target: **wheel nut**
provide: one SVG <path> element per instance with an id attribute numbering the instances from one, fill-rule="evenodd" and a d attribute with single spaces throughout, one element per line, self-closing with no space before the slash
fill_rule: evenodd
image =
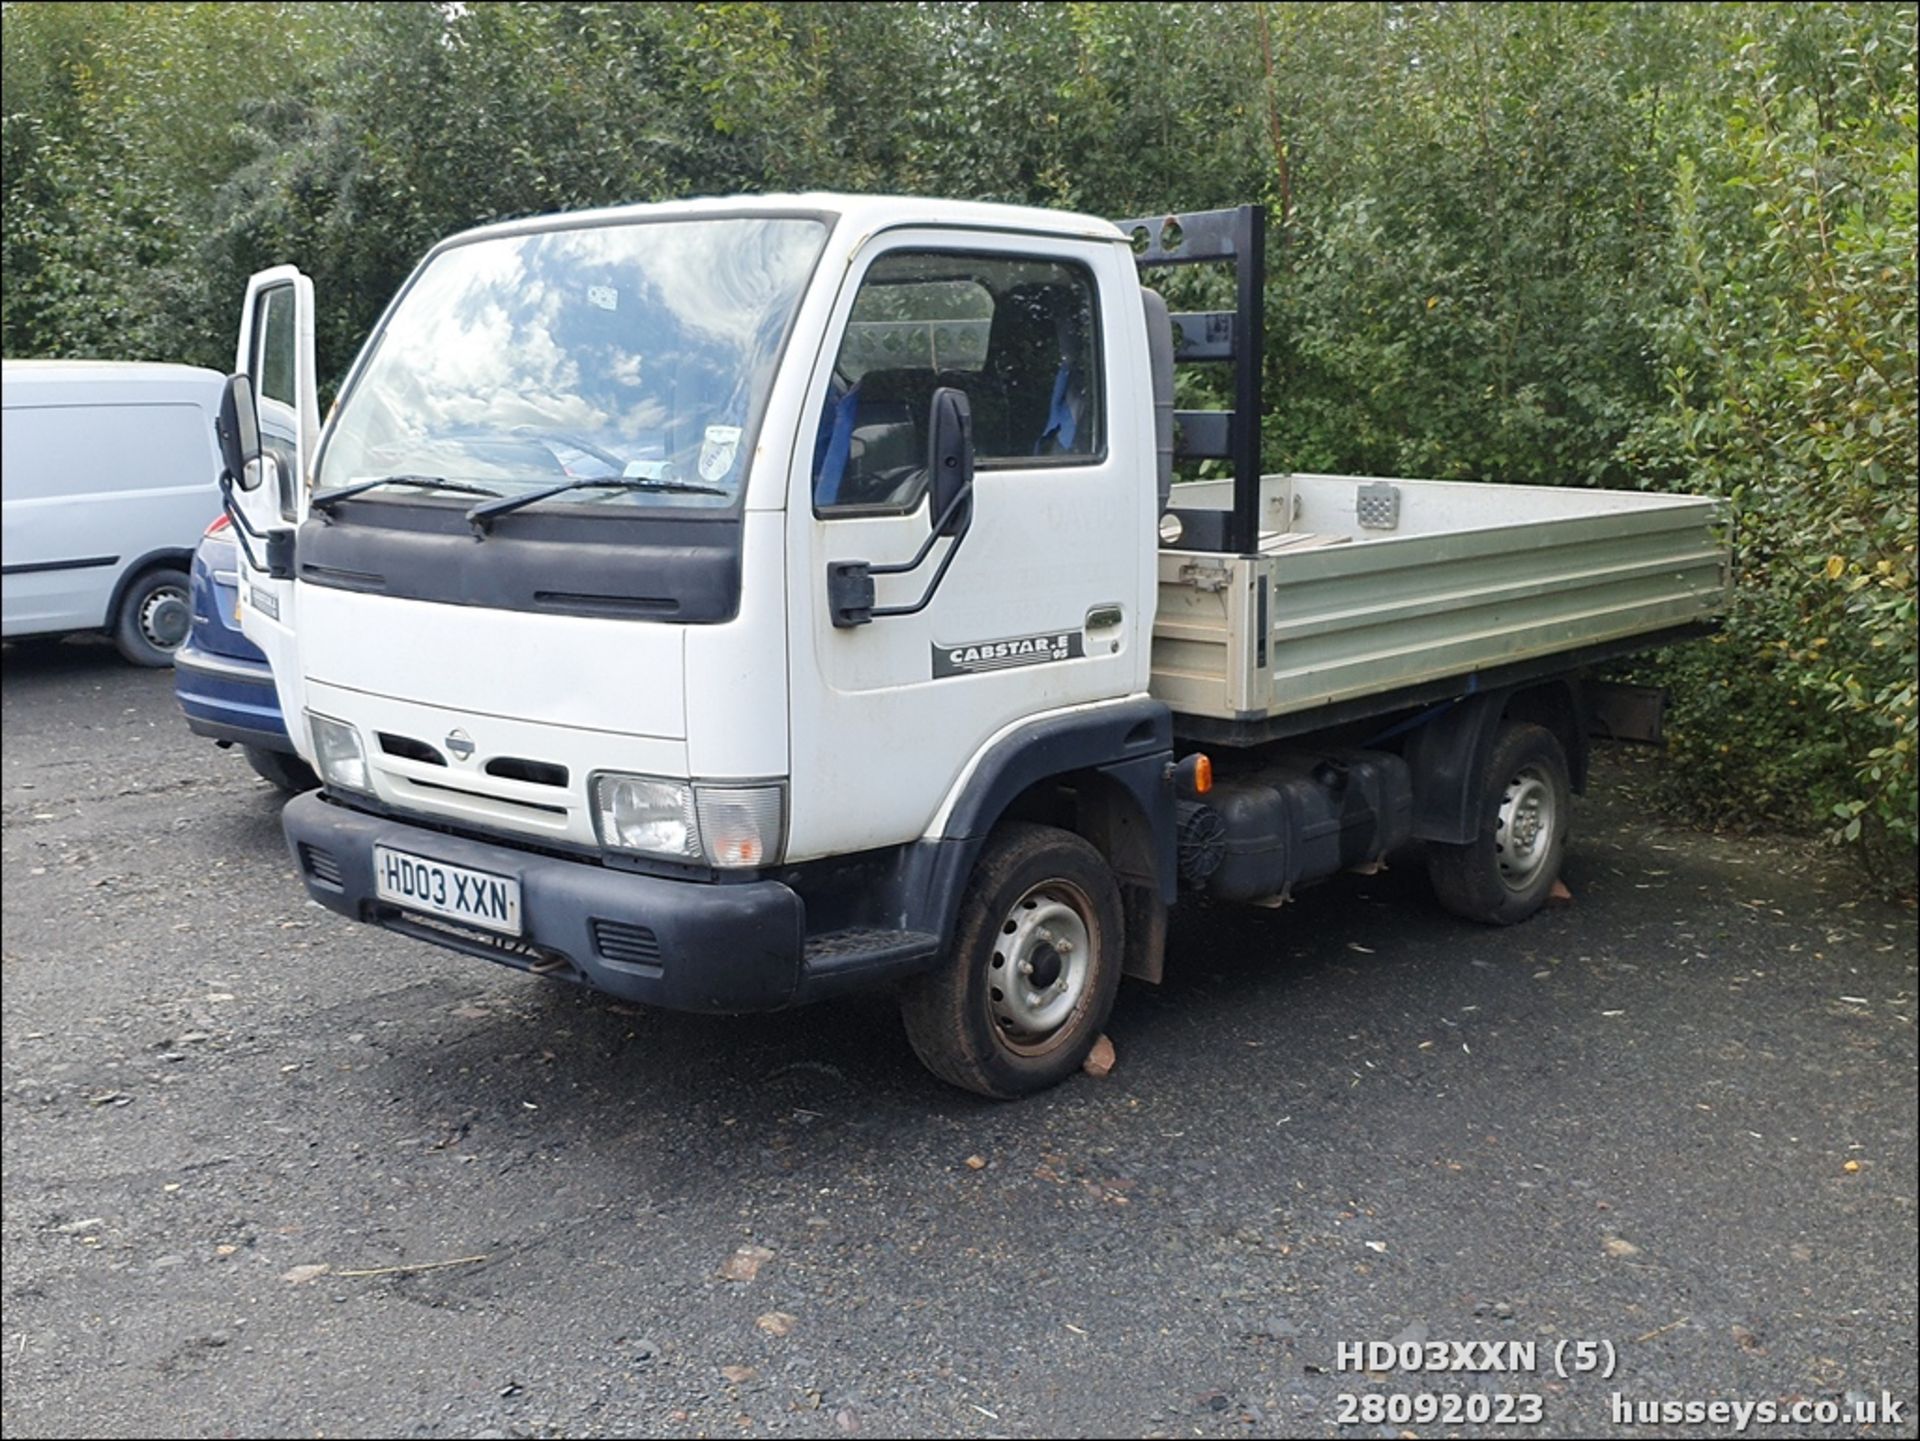
<path id="1" fill-rule="evenodd" d="M 1018 969 L 1021 974 L 1031 976 L 1033 972 L 1033 966 L 1030 960 L 1022 959 L 1018 964 Z"/>

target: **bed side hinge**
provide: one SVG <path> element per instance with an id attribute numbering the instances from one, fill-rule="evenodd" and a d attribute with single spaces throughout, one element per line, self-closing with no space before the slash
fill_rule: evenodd
<path id="1" fill-rule="evenodd" d="M 1180 583 L 1201 591 L 1215 592 L 1224 590 L 1230 585 L 1230 572 L 1227 566 L 1204 561 L 1189 561 L 1182 565 L 1178 574 Z"/>

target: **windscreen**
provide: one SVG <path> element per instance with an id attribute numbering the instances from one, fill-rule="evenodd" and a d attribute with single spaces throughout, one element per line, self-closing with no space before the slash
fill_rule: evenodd
<path id="1" fill-rule="evenodd" d="M 462 491 L 445 499 L 472 505 L 472 491 L 511 497 L 577 480 L 619 478 L 621 487 L 577 488 L 540 504 L 631 514 L 632 508 L 728 508 L 740 493 L 753 434 L 789 324 L 825 238 L 826 226 L 814 219 L 737 217 L 600 225 L 515 234 L 453 246 L 432 259 L 408 287 L 341 405 L 315 475 L 318 492 L 392 476 L 411 478 L 408 487 L 376 487 L 368 499 L 432 502 L 440 497 L 417 481 L 441 479 Z"/>

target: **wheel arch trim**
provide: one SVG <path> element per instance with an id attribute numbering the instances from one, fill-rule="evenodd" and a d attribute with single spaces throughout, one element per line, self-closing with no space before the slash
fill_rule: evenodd
<path id="1" fill-rule="evenodd" d="M 190 584 L 193 553 L 191 549 L 163 548 L 147 552 L 125 565 L 114 585 L 101 627 L 109 631 L 118 625 L 122 607 L 128 593 L 137 582 L 153 570 L 169 566 L 176 568 L 188 576 Z"/>
<path id="2" fill-rule="evenodd" d="M 1572 790 L 1582 793 L 1587 779 L 1588 753 L 1586 711 L 1578 679 L 1558 676 L 1536 684 L 1492 690 L 1468 696 L 1410 734 L 1404 750 L 1414 781 L 1413 837 L 1448 844 L 1467 844 L 1478 838 L 1485 818 L 1476 814 L 1475 781 L 1487 763 L 1503 721 L 1513 719 L 1538 724 L 1552 732 L 1564 751 Z"/>
<path id="3" fill-rule="evenodd" d="M 1087 838 L 1106 856 L 1124 893 L 1146 890 L 1163 905 L 1173 900 L 1177 883 L 1174 853 L 1173 792 L 1166 773 L 1173 756 L 1171 710 L 1162 702 L 1138 696 L 1115 703 L 1036 718 L 1008 728 L 982 749 L 943 808 L 938 831 L 910 848 L 904 887 L 909 925 L 949 938 L 953 933 L 961 898 L 987 837 L 1018 800 L 1050 782 L 1072 783 L 1087 788 L 1097 820 Z"/>

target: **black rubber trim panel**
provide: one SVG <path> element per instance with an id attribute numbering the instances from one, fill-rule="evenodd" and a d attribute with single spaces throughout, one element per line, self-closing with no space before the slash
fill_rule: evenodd
<path id="1" fill-rule="evenodd" d="M 387 499 L 341 502 L 329 518 L 311 518 L 300 527 L 296 549 L 299 580 L 316 586 L 409 599 L 503 610 L 699 624 L 731 620 L 739 605 L 743 520 L 733 512 L 695 518 L 688 515 L 555 514 L 529 510 L 501 517 L 482 540 L 463 518 L 469 503 Z"/>

